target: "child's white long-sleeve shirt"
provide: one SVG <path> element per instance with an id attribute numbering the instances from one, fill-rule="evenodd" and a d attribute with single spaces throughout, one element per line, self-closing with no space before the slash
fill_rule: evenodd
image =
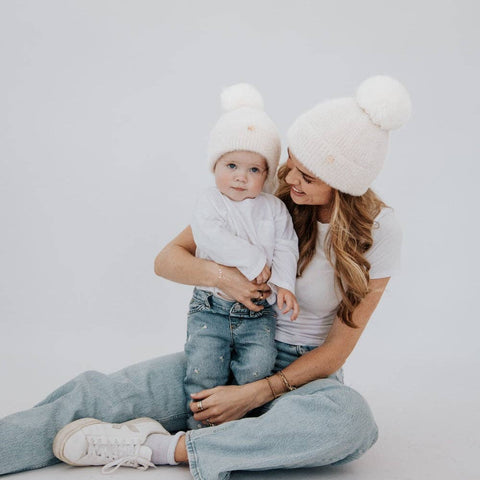
<path id="1" fill-rule="evenodd" d="M 201 193 L 196 204 L 191 225 L 194 239 L 197 246 L 196 257 L 209 259 L 223 265 L 236 267 L 250 280 L 255 279 L 267 264 L 271 270 L 269 284 L 295 292 L 295 286 L 298 257 L 298 241 L 290 215 L 284 203 L 274 195 L 263 193 L 253 199 L 248 199 L 238 202 L 230 200 L 214 186 Z M 198 286 L 200 288 L 226 296 L 214 288 Z M 269 303 L 273 303 L 274 299 L 269 298 Z"/>

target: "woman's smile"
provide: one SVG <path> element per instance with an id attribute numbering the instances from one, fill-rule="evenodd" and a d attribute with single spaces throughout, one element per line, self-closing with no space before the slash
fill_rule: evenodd
<path id="1" fill-rule="evenodd" d="M 305 195 L 305 193 L 293 186 L 291 186 L 291 193 L 294 195 L 301 196 Z"/>

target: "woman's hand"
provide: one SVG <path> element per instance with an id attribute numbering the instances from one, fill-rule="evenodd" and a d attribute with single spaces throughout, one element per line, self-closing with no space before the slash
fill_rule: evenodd
<path id="1" fill-rule="evenodd" d="M 155 260 L 154 270 L 156 274 L 172 281 L 188 285 L 204 285 L 218 288 L 251 310 L 258 312 L 264 308 L 253 303 L 251 299 L 265 299 L 271 294 L 270 288 L 264 283 L 258 284 L 251 282 L 236 268 L 219 265 L 212 261 L 195 257 L 196 246 L 190 225 L 160 251 Z"/>
<path id="2" fill-rule="evenodd" d="M 257 390 L 260 386 L 261 381 L 248 384 L 240 385 L 217 386 L 211 389 L 204 390 L 191 395 L 192 401 L 190 404 L 190 408 L 194 415 L 195 420 L 200 421 L 205 424 L 209 425 L 213 424 L 217 425 L 244 417 L 247 412 L 261 405 L 257 401 Z"/>
<path id="3" fill-rule="evenodd" d="M 218 283 L 216 286 L 225 293 L 244 305 L 250 310 L 257 312 L 262 310 L 265 307 L 254 304 L 252 300 L 258 300 L 265 299 L 270 295 L 271 291 L 266 283 L 257 284 L 254 279 L 251 283 L 236 267 L 229 267 L 218 265 L 219 270 Z"/>
<path id="4" fill-rule="evenodd" d="M 271 271 L 267 264 L 266 264 L 263 269 L 261 273 L 256 277 L 255 282 L 258 284 L 262 284 L 266 283 L 269 279 L 271 275 Z"/>

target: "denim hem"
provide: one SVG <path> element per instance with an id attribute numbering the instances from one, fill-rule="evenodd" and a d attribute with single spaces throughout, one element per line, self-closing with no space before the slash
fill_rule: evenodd
<path id="1" fill-rule="evenodd" d="M 185 443 L 186 445 L 190 472 L 195 480 L 208 480 L 208 478 L 203 475 L 200 468 L 198 460 L 199 459 L 198 454 L 195 447 L 194 442 L 191 436 L 192 431 L 187 431 L 185 435 Z M 218 476 L 218 480 L 228 480 L 230 477 L 230 473 L 226 473 L 221 476 L 222 477 Z"/>
<path id="2" fill-rule="evenodd" d="M 204 480 L 203 476 L 201 475 L 199 470 L 197 466 L 197 456 L 194 445 L 190 438 L 191 432 L 187 430 L 185 437 L 185 441 L 187 452 L 189 464 L 189 468 L 192 475 L 195 480 Z"/>

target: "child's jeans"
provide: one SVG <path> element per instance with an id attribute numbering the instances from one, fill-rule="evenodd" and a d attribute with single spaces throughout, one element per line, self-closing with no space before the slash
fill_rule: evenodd
<path id="1" fill-rule="evenodd" d="M 189 307 L 187 337 L 185 348 L 187 363 L 185 386 L 188 404 L 190 404 L 190 394 L 229 383 L 243 384 L 264 378 L 272 373 L 277 354 L 275 343 L 275 314 L 273 308 L 264 301 L 258 304 L 265 307 L 259 312 L 253 312 L 238 302 L 225 300 L 216 296 L 209 292 L 195 288 Z M 187 421 L 189 429 L 201 428 L 205 426 L 194 420 L 192 415 Z"/>

